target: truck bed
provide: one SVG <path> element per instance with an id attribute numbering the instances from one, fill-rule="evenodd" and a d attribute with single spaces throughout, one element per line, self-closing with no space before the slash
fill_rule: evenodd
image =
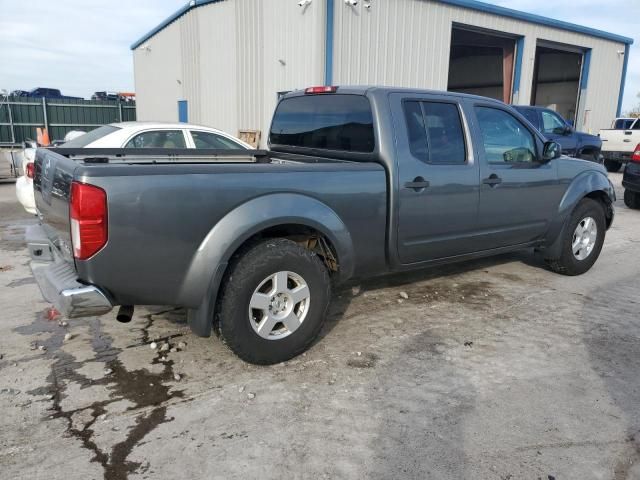
<path id="1" fill-rule="evenodd" d="M 244 151 L 232 155 L 235 159 L 207 158 L 207 153 L 187 152 L 193 159 L 154 152 L 100 151 L 67 152 L 61 149 L 39 149 L 36 160 L 35 198 L 45 233 L 56 250 L 56 257 L 75 266 L 79 282 L 99 285 L 107 292 L 113 304 L 172 304 L 193 307 L 206 289 L 206 282 L 193 283 L 205 260 L 198 255 L 210 234 L 223 218 L 249 202 L 259 205 L 261 197 L 270 196 L 268 204 L 275 219 L 279 202 L 307 202 L 311 205 L 321 202 L 334 212 L 350 233 L 356 258 L 353 263 L 362 275 L 384 270 L 387 211 L 387 181 L 384 168 L 376 163 L 352 162 L 282 154 L 267 156 L 261 151 Z M 75 260 L 72 255 L 69 213 L 70 187 L 73 180 L 94 185 L 107 192 L 108 218 L 108 243 L 88 260 Z"/>

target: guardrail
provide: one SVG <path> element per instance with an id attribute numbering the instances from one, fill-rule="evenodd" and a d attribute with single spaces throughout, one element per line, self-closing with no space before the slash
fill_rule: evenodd
<path id="1" fill-rule="evenodd" d="M 25 139 L 36 139 L 36 128 L 46 128 L 51 140 L 62 140 L 70 130 L 91 130 L 102 125 L 110 123 L 136 120 L 136 110 L 135 102 L 103 101 L 68 99 L 54 99 L 22 97 L 6 97 L 0 100 L 0 147 L 13 147 L 21 145 Z"/>

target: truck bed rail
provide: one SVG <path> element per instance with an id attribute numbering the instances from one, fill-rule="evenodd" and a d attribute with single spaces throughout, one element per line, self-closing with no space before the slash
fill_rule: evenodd
<path id="1" fill-rule="evenodd" d="M 231 149 L 186 149 L 146 148 L 142 149 L 136 148 L 74 148 L 52 147 L 47 149 L 76 161 L 93 164 L 107 163 L 112 164 L 153 164 L 192 163 L 271 163 L 270 152 L 263 150 Z"/>

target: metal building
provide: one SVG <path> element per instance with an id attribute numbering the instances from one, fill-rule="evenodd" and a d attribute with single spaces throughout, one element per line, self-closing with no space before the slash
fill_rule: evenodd
<path id="1" fill-rule="evenodd" d="M 472 0 L 193 0 L 132 45 L 139 120 L 187 121 L 212 126 L 236 135 L 244 130 L 261 132 L 263 146 L 273 110 L 280 93 L 312 85 L 376 84 L 468 92 L 493 97 L 509 103 L 548 106 L 574 122 L 578 129 L 594 132 L 607 127 L 620 112 L 631 38 Z"/>

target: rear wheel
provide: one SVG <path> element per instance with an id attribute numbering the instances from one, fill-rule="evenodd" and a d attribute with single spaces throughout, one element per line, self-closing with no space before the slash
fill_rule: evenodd
<path id="1" fill-rule="evenodd" d="M 226 278 L 217 316 L 217 326 L 223 342 L 240 358 L 250 363 L 267 365 L 285 361 L 305 351 L 317 336 L 324 322 L 330 298 L 330 278 L 326 267 L 316 254 L 287 239 L 270 239 L 257 244 L 238 257 L 230 268 L 230 273 Z"/>
<path id="2" fill-rule="evenodd" d="M 640 209 L 640 193 L 635 192 L 625 189 L 624 194 L 624 202 L 627 207 L 633 209 Z"/>
<path id="3" fill-rule="evenodd" d="M 563 234 L 561 252 L 560 258 L 546 259 L 549 266 L 555 272 L 567 275 L 579 275 L 589 270 L 597 259 L 601 251 L 605 236 L 606 224 L 604 210 L 598 202 L 589 198 L 584 198 L 577 206 L 569 219 Z"/>
<path id="4" fill-rule="evenodd" d="M 608 172 L 618 172 L 622 166 L 622 162 L 614 160 L 609 160 L 605 159 L 604 162 L 605 168 L 606 168 Z"/>

